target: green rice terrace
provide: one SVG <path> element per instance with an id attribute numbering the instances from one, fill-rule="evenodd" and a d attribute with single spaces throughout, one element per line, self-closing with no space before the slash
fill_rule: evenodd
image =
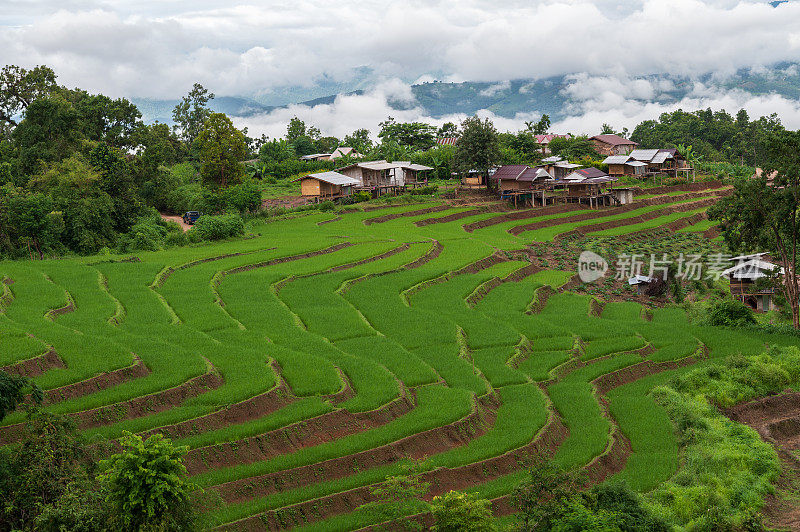
<path id="1" fill-rule="evenodd" d="M 513 512 L 508 496 L 524 476 L 524 459 L 533 452 L 545 455 L 566 469 L 583 469 L 593 483 L 619 477 L 644 494 L 671 480 L 682 465 L 674 422 L 648 391 L 680 374 L 735 354 L 758 354 L 767 346 L 796 345 L 797 338 L 693 324 L 680 307 L 644 307 L 627 286 L 589 289 L 577 282 L 574 258 L 560 252 L 568 242 L 646 243 L 662 236 L 712 248 L 721 244 L 703 211 L 728 190 L 719 183 L 649 191 L 631 204 L 597 211 L 571 205 L 513 211 L 503 203 L 432 200 L 422 203 L 325 212 L 310 211 L 252 222 L 244 239 L 123 256 L 98 256 L 59 260 L 0 262 L 0 365 L 7 371 L 32 377 L 44 391 L 46 409 L 69 416 L 93 440 L 116 439 L 126 431 L 147 435 L 160 432 L 190 449 L 185 461 L 192 482 L 224 501 L 207 515 L 209 526 L 233 530 L 300 528 L 307 530 L 351 530 L 376 524 L 374 515 L 358 507 L 371 500 L 371 488 L 416 460 L 434 496 L 453 489 L 472 492 L 491 500 L 498 516 Z M 25 416 L 18 411 L 2 421 L 0 443 L 13 442 Z"/>

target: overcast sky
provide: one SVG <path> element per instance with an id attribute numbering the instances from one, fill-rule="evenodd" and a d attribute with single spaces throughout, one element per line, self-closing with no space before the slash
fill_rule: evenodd
<path id="1" fill-rule="evenodd" d="M 172 99 L 186 93 L 196 80 L 219 95 L 262 95 L 277 87 L 314 86 L 323 78 L 346 83 L 363 76 L 364 66 L 373 72 L 370 81 L 379 86 L 433 79 L 492 81 L 584 72 L 590 79 L 605 78 L 622 79 L 649 73 L 697 74 L 711 71 L 725 74 L 741 67 L 766 65 L 779 61 L 800 61 L 800 1 L 790 1 L 774 7 L 764 0 L 567 0 L 441 1 L 319 0 L 227 2 L 200 0 L 0 0 L 0 64 L 47 64 L 57 71 L 61 83 L 115 96 Z"/>

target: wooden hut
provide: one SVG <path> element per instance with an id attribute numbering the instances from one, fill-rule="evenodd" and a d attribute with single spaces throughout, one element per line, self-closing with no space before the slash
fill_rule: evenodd
<path id="1" fill-rule="evenodd" d="M 316 173 L 309 174 L 298 179 L 301 184 L 301 196 L 314 198 L 318 201 L 333 200 L 347 196 L 352 194 L 353 188 L 359 184 L 357 180 L 337 172 L 330 171 L 326 172 Z"/>
<path id="2" fill-rule="evenodd" d="M 736 256 L 730 259 L 735 265 L 723 271 L 722 275 L 729 278 L 731 294 L 752 309 L 761 312 L 765 312 L 777 309 L 773 297 L 775 292 L 774 288 L 767 286 L 758 286 L 757 281 L 770 275 L 783 274 L 785 270 L 772 261 L 766 252 L 753 254 Z"/>
<path id="3" fill-rule="evenodd" d="M 611 185 L 616 179 L 609 176 L 597 168 L 591 167 L 577 170 L 565 178 L 565 183 L 567 190 L 565 198 L 567 202 L 584 203 L 592 207 L 611 205 L 617 203 L 616 197 L 611 193 L 610 189 Z"/>
<path id="4" fill-rule="evenodd" d="M 647 166 L 646 163 L 632 159 L 630 155 L 613 155 L 607 157 L 602 162 L 608 165 L 608 174 L 615 177 L 628 175 L 631 176 L 639 176 L 644 177 Z"/>
<path id="5" fill-rule="evenodd" d="M 623 155 L 630 154 L 639 144 L 614 134 L 601 134 L 588 139 L 593 143 L 596 150 L 600 154 L 608 156 L 613 155 Z"/>

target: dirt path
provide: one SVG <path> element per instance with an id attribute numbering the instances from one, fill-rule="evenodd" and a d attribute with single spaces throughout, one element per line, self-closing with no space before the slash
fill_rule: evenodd
<path id="1" fill-rule="evenodd" d="M 187 231 L 192 227 L 184 222 L 181 216 L 175 215 L 168 215 L 161 213 L 161 218 L 168 221 L 172 221 L 178 224 L 182 228 L 185 233 Z"/>

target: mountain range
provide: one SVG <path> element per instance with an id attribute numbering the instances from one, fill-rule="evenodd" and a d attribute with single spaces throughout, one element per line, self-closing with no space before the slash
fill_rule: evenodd
<path id="1" fill-rule="evenodd" d="M 388 101 L 394 109 L 418 107 L 424 110 L 425 115 L 436 118 L 457 113 L 470 115 L 484 108 L 499 116 L 511 118 L 520 113 L 547 113 L 554 121 L 566 117 L 579 101 L 575 95 L 574 86 L 583 82 L 581 76 L 566 75 L 534 80 L 523 79 L 500 82 L 478 82 L 470 81 L 458 83 L 436 81 L 412 85 L 411 90 L 416 100 L 412 105 L 405 101 Z M 723 92 L 737 90 L 755 95 L 776 94 L 792 100 L 800 100 L 800 63 L 779 63 L 768 68 L 742 69 L 730 76 L 721 76 L 711 73 L 693 77 L 661 74 L 624 79 L 626 86 L 643 81 L 653 89 L 641 94 L 625 94 L 626 99 L 667 104 L 678 101 L 692 94 L 699 84 L 704 88 Z M 341 83 L 325 80 L 309 88 L 291 87 L 275 90 L 258 97 L 236 96 L 218 96 L 208 104 L 213 110 L 233 116 L 246 117 L 266 113 L 290 104 L 313 106 L 331 104 L 342 94 L 362 94 L 370 90 L 368 76 L 364 75 L 361 82 Z M 178 101 L 131 98 L 142 112 L 145 121 L 171 123 L 171 111 Z"/>

